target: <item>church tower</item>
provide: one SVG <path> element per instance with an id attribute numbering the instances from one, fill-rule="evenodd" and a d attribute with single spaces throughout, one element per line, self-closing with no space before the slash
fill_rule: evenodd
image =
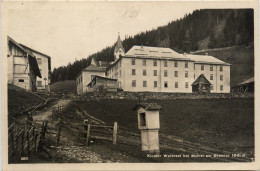
<path id="1" fill-rule="evenodd" d="M 117 61 L 119 59 L 120 55 L 123 56 L 125 55 L 125 51 L 122 44 L 120 37 L 120 33 L 118 33 L 118 37 L 114 51 L 114 61 Z"/>

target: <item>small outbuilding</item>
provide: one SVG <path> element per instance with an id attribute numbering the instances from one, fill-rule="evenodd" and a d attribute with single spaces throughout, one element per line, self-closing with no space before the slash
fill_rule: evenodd
<path id="1" fill-rule="evenodd" d="M 91 81 L 87 86 L 87 90 L 88 92 L 95 91 L 103 91 L 101 90 L 110 91 L 117 91 L 118 87 L 117 79 L 112 79 L 104 77 L 98 76 L 94 76 L 94 77 Z"/>
<path id="2" fill-rule="evenodd" d="M 201 74 L 192 84 L 192 92 L 195 93 L 210 93 L 212 84 L 210 83 L 204 75 L 205 74 Z"/>
<path id="3" fill-rule="evenodd" d="M 254 92 L 254 77 L 250 78 L 243 82 L 238 85 L 239 89 L 239 92 L 243 93 L 250 92 Z"/>

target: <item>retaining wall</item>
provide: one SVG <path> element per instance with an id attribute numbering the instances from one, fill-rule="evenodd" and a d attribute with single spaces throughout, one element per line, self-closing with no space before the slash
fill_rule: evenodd
<path id="1" fill-rule="evenodd" d="M 254 93 L 238 94 L 222 93 L 224 94 L 217 93 L 203 94 L 183 93 L 171 93 L 151 92 L 127 92 L 121 91 L 123 92 L 89 92 L 85 94 L 82 96 L 78 96 L 77 98 L 78 100 L 91 101 L 95 101 L 107 99 L 116 99 L 137 100 L 164 100 L 183 99 L 210 99 L 231 98 L 254 98 Z"/>

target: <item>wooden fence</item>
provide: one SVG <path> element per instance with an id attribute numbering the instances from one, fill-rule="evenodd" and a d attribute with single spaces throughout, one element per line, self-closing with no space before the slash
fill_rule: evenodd
<path id="1" fill-rule="evenodd" d="M 110 141 L 114 143 L 112 144 L 117 144 L 117 138 L 118 126 L 117 122 L 114 122 L 114 125 L 104 125 L 92 124 L 85 121 L 81 124 L 75 123 L 71 123 L 65 122 L 60 119 L 59 123 L 59 127 L 57 135 L 57 144 L 61 143 L 60 142 L 60 138 L 62 129 L 64 129 L 68 131 L 80 142 L 88 146 L 91 139 L 96 139 Z"/>
<path id="2" fill-rule="evenodd" d="M 52 116 L 57 118 L 61 118 L 64 112 L 65 112 L 69 109 L 73 102 L 72 101 L 67 105 L 60 105 L 56 107 L 53 107 L 52 110 Z"/>
<path id="3" fill-rule="evenodd" d="M 31 154 L 38 154 L 38 152 L 42 150 L 43 145 L 45 141 L 45 134 L 47 130 L 48 121 L 29 121 L 28 119 L 27 124 L 15 123 L 17 122 L 15 122 L 10 125 L 8 129 L 8 159 L 9 163 L 16 163 L 22 160 L 28 160 L 28 155 Z"/>

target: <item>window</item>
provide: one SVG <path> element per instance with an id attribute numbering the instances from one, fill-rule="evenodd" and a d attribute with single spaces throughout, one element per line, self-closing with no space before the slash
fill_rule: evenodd
<path id="1" fill-rule="evenodd" d="M 194 71 L 195 69 L 195 62 L 194 64 Z"/>
<path id="2" fill-rule="evenodd" d="M 145 115 L 146 117 L 145 113 L 140 113 L 139 117 L 140 115 L 140 126 L 146 126 L 146 119 Z"/>
<path id="3" fill-rule="evenodd" d="M 143 76 L 146 76 L 147 75 L 146 70 L 147 69 L 143 69 Z"/>
<path id="4" fill-rule="evenodd" d="M 188 71 L 185 71 L 185 77 L 188 78 Z"/>
<path id="5" fill-rule="evenodd" d="M 220 91 L 223 91 L 223 85 L 220 85 Z"/>
<path id="6" fill-rule="evenodd" d="M 223 71 L 223 66 L 220 66 L 220 71 Z"/>
<path id="7" fill-rule="evenodd" d="M 136 80 L 132 80 L 132 87 L 136 87 Z"/>
<path id="8" fill-rule="evenodd" d="M 223 75 L 220 75 L 220 79 L 222 82 L 223 78 Z"/>
<path id="9" fill-rule="evenodd" d="M 42 73 L 42 69 L 39 69 L 40 73 L 41 75 Z"/>
<path id="10" fill-rule="evenodd" d="M 144 59 L 142 63 L 143 66 L 146 66 L 146 60 Z"/>
<path id="11" fill-rule="evenodd" d="M 178 88 L 178 82 L 175 82 L 175 88 Z"/>
<path id="12" fill-rule="evenodd" d="M 175 77 L 178 77 L 178 71 L 175 71 Z"/>
<path id="13" fill-rule="evenodd" d="M 132 69 L 132 75 L 136 75 L 136 70 L 134 69 Z"/>
<path id="14" fill-rule="evenodd" d="M 168 75 L 167 70 L 164 70 L 164 77 L 167 77 Z"/>
<path id="15" fill-rule="evenodd" d="M 157 81 L 154 81 L 154 87 L 157 87 Z"/>
<path id="16" fill-rule="evenodd" d="M 154 70 L 154 76 L 157 76 L 157 70 Z"/>
<path id="17" fill-rule="evenodd" d="M 213 80 L 213 74 L 210 74 L 210 80 Z"/>
<path id="18" fill-rule="evenodd" d="M 153 66 L 157 66 L 157 60 L 154 60 L 153 62 Z"/>
<path id="19" fill-rule="evenodd" d="M 119 72 L 119 76 L 121 77 L 121 69 Z"/>
<path id="20" fill-rule="evenodd" d="M 185 88 L 188 88 L 188 82 L 185 82 Z"/>
<path id="21" fill-rule="evenodd" d="M 42 87 L 42 81 L 37 81 L 37 87 Z"/>
<path id="22" fill-rule="evenodd" d="M 188 68 L 188 62 L 186 60 L 185 64 L 185 68 Z"/>
<path id="23" fill-rule="evenodd" d="M 165 67 L 169 66 L 167 65 L 167 61 L 165 59 L 164 63 L 164 67 Z"/>
<path id="24" fill-rule="evenodd" d="M 19 79 L 18 82 L 24 82 L 24 79 Z"/>
<path id="25" fill-rule="evenodd" d="M 195 79 L 195 72 L 194 74 L 194 81 Z"/>
<path id="26" fill-rule="evenodd" d="M 204 70 L 204 65 L 202 64 L 201 66 L 201 70 Z"/>
<path id="27" fill-rule="evenodd" d="M 213 71 L 213 65 L 210 65 L 210 71 Z"/>
<path id="28" fill-rule="evenodd" d="M 167 88 L 168 86 L 168 82 L 166 80 L 164 83 L 164 87 Z"/>
<path id="29" fill-rule="evenodd" d="M 178 67 L 178 62 L 176 61 L 174 61 L 174 67 Z"/>
<path id="30" fill-rule="evenodd" d="M 37 58 L 37 62 L 38 64 L 42 64 L 42 59 L 41 58 Z"/>
<path id="31" fill-rule="evenodd" d="M 135 65 L 135 59 L 132 59 L 132 65 Z"/>
<path id="32" fill-rule="evenodd" d="M 143 87 L 147 87 L 147 81 L 143 81 Z"/>

